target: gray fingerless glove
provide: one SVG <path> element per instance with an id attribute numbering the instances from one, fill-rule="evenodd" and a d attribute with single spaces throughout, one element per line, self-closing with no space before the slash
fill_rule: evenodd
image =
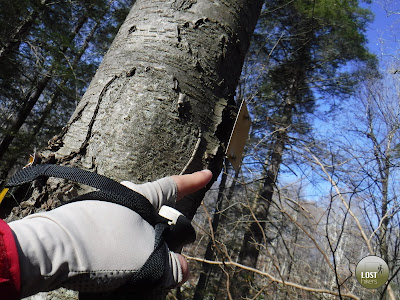
<path id="1" fill-rule="evenodd" d="M 48 291 L 62 286 L 84 292 L 103 292 L 115 290 L 128 282 L 132 275 L 140 269 L 153 251 L 154 247 L 155 232 L 153 227 L 139 216 L 136 212 L 117 204 L 93 200 L 86 200 L 65 205 L 48 212 L 35 214 L 9 224 L 14 233 L 18 250 L 21 272 L 21 296 L 25 297 L 41 291 Z M 164 204 L 175 204 L 177 193 L 176 184 L 172 178 L 164 178 L 155 182 L 138 185 L 126 181 L 122 184 L 144 195 L 157 210 Z M 169 287 L 179 283 L 183 280 L 181 265 L 176 254 L 168 251 L 166 267 L 162 281 L 162 287 Z"/>

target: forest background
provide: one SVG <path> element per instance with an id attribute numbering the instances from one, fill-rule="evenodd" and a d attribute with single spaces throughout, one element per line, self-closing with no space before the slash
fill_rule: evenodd
<path id="1" fill-rule="evenodd" d="M 398 33 L 400 8 L 394 0 L 360 4 L 356 1 L 289 1 L 278 0 L 265 2 L 243 69 L 236 95 L 238 107 L 244 98 L 247 102 L 253 123 L 240 173 L 235 172 L 226 160 L 224 171 L 206 196 L 193 221 L 199 234 L 195 244 L 183 250 L 192 268 L 192 278 L 182 287 L 167 294 L 169 299 L 337 299 L 400 299 L 399 265 L 400 253 L 399 206 L 398 197 L 400 146 L 400 74 Z M 21 0 L 16 3 L 2 0 L 0 4 L 0 172 L 1 185 L 17 169 L 27 164 L 30 155 L 36 160 L 35 153 L 46 145 L 68 122 L 115 35 L 134 1 L 111 0 L 73 1 Z M 372 254 L 380 256 L 388 263 L 390 274 L 388 284 L 377 290 L 366 290 L 355 279 L 355 267 L 362 258 Z M 10 218 L 21 205 L 8 195 L 0 205 L 1 218 Z M 77 296 L 60 292 L 58 298 Z"/>

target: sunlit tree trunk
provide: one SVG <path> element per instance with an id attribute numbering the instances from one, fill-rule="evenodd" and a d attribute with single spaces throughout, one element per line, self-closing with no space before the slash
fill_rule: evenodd
<path id="1" fill-rule="evenodd" d="M 272 146 L 269 157 L 266 161 L 264 175 L 264 179 L 259 191 L 251 206 L 252 216 L 251 222 L 249 226 L 245 231 L 239 256 L 238 262 L 242 264 L 253 268 L 257 268 L 257 264 L 261 249 L 260 245 L 266 246 L 265 223 L 269 218 L 270 207 L 272 202 L 278 174 L 280 169 L 285 148 L 287 144 L 287 136 L 289 127 L 292 119 L 293 99 L 288 98 L 285 106 L 281 124 L 276 130 L 276 134 L 274 134 Z M 248 274 L 244 275 L 242 270 L 241 273 L 235 275 L 232 287 L 232 294 L 235 299 L 240 299 L 241 296 L 248 296 L 250 289 L 249 281 L 252 281 L 254 274 L 246 272 Z"/>
<path id="2" fill-rule="evenodd" d="M 119 180 L 128 179 L 140 182 L 147 181 L 171 174 L 187 173 L 206 167 L 211 168 L 217 176 L 221 168 L 227 139 L 232 127 L 233 96 L 249 41 L 262 1 L 243 1 L 224 2 L 194 1 L 165 1 L 159 2 L 137 1 L 119 32 L 69 123 L 60 135 L 52 140 L 49 149 L 41 153 L 46 161 L 53 157 L 58 163 L 79 165 Z M 184 205 L 189 215 L 193 216 L 198 203 Z"/>
<path id="3" fill-rule="evenodd" d="M 278 176 L 280 170 L 285 149 L 289 143 L 288 135 L 293 125 L 293 115 L 295 106 L 300 100 L 299 91 L 304 83 L 305 73 L 305 66 L 302 62 L 308 61 L 308 46 L 304 45 L 293 58 L 297 63 L 294 63 L 289 60 L 283 63 L 281 72 L 287 72 L 286 84 L 283 88 L 282 94 L 282 98 L 279 111 L 279 117 L 274 125 L 273 132 L 267 158 L 265 160 L 263 176 L 263 181 L 257 194 L 250 208 L 251 212 L 251 223 L 245 231 L 238 260 L 239 263 L 256 269 L 262 245 L 267 246 L 267 238 L 265 234 L 265 224 L 269 220 L 270 208 L 272 204 Z M 250 291 L 251 283 L 254 277 L 254 273 L 244 272 L 235 273 L 232 288 L 232 294 L 235 299 L 249 295 Z"/>
<path id="4" fill-rule="evenodd" d="M 210 1 L 206 0 L 190 1 L 179 0 L 157 1 L 140 0 L 135 3 L 68 124 L 61 133 L 49 142 L 49 147 L 40 153 L 44 162 L 72 165 L 103 174 L 117 180 L 130 180 L 138 183 L 157 179 L 168 175 L 192 172 L 206 167 L 213 171 L 215 179 L 221 171 L 226 145 L 232 129 L 235 112 L 234 94 L 244 59 L 263 1 L 251 0 Z M 46 185 L 29 193 L 38 207 L 47 209 L 56 205 L 71 185 L 48 179 Z M 193 217 L 203 197 L 205 189 L 181 201 L 179 209 L 189 217 Z M 10 217 L 25 215 L 24 211 L 16 208 Z"/>

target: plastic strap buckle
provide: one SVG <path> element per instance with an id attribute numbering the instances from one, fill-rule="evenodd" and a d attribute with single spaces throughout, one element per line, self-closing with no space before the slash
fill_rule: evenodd
<path id="1" fill-rule="evenodd" d="M 179 251 L 183 246 L 194 242 L 196 238 L 196 233 L 191 223 L 182 213 L 175 209 L 171 207 L 167 206 L 162 206 L 159 211 L 159 215 L 164 218 L 168 220 L 168 224 L 170 227 L 166 230 L 165 235 L 165 240 L 168 245 L 169 249 L 173 251 Z"/>
<path id="2" fill-rule="evenodd" d="M 159 211 L 159 215 L 163 217 L 168 220 L 168 225 L 176 225 L 176 224 L 178 220 L 179 216 L 183 215 L 182 213 L 175 209 L 171 207 L 165 205 L 161 207 Z"/>

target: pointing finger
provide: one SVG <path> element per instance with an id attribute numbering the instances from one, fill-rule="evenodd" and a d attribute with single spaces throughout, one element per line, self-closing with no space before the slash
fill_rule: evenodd
<path id="1" fill-rule="evenodd" d="M 199 171 L 191 174 L 181 175 L 176 175 L 171 177 L 176 182 L 178 192 L 177 199 L 178 200 L 182 199 L 185 196 L 199 190 L 208 184 L 212 177 L 212 172 L 208 170 Z"/>

